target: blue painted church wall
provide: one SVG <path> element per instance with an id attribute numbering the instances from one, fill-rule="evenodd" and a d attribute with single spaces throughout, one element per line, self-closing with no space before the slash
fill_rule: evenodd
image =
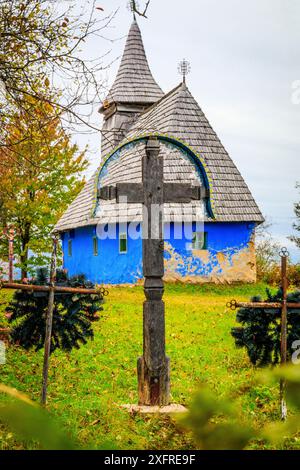
<path id="1" fill-rule="evenodd" d="M 233 282 L 237 281 L 252 282 L 256 281 L 256 270 L 254 240 L 255 223 L 205 223 L 204 230 L 207 234 L 207 249 L 191 250 L 191 240 L 186 238 L 176 239 L 175 228 L 179 229 L 177 225 L 171 224 L 170 233 L 165 243 L 165 279 L 169 281 L 198 282 Z M 98 256 L 94 255 L 93 238 L 96 234 L 96 228 L 91 226 L 77 229 L 63 234 L 62 241 L 64 256 L 64 268 L 68 270 L 69 275 L 84 273 L 91 282 L 102 284 L 133 284 L 142 279 L 142 239 L 134 240 L 128 237 L 127 253 L 119 253 L 119 226 L 116 230 L 116 239 L 98 239 Z M 68 245 L 70 238 L 72 242 L 72 255 L 68 255 Z"/>

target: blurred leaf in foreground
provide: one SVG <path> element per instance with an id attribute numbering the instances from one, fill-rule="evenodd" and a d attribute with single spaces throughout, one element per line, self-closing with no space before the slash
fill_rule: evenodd
<path id="1" fill-rule="evenodd" d="M 276 446 L 284 446 L 286 439 L 298 439 L 297 435 L 300 431 L 300 366 L 291 364 L 284 367 L 279 367 L 272 370 L 265 370 L 256 376 L 256 382 L 261 384 L 270 385 L 276 383 L 282 378 L 286 384 L 286 400 L 290 404 L 291 408 L 287 421 L 283 422 L 279 420 L 274 422 L 269 423 L 257 430 L 247 422 L 244 417 L 243 411 L 239 402 L 229 397 L 221 398 L 215 398 L 214 393 L 210 390 L 204 387 L 200 389 L 196 395 L 187 415 L 181 421 L 184 427 L 191 431 L 197 444 L 201 449 L 208 450 L 218 450 L 222 449 L 231 450 L 241 450 L 246 448 L 252 440 L 262 440 Z"/>
<path id="2" fill-rule="evenodd" d="M 34 441 L 38 442 L 40 448 L 48 450 L 67 450 L 74 449 L 75 445 L 70 440 L 64 431 L 62 431 L 46 411 L 33 402 L 24 394 L 4 385 L 0 384 L 0 392 L 5 394 L 14 399 L 14 400 L 0 406 L 0 422 L 9 427 L 11 431 L 18 435 L 18 437 L 27 441 Z"/>
<path id="3" fill-rule="evenodd" d="M 246 423 L 240 425 L 239 417 L 234 406 L 230 401 L 225 399 L 221 400 L 215 399 L 212 392 L 206 388 L 202 388 L 197 394 L 191 406 L 188 414 L 183 420 L 183 424 L 193 432 L 195 440 L 201 449 L 206 450 L 241 450 L 245 448 L 248 443 L 255 435 L 255 431 Z"/>

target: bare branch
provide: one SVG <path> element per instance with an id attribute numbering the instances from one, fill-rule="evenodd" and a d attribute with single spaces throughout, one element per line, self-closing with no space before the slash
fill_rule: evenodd
<path id="1" fill-rule="evenodd" d="M 140 11 L 137 5 L 137 4 L 136 0 L 132 0 L 132 6 L 133 12 L 137 14 L 142 17 L 147 18 L 146 14 L 149 6 L 150 4 L 150 0 L 146 1 L 146 5 L 145 6 L 144 11 Z"/>

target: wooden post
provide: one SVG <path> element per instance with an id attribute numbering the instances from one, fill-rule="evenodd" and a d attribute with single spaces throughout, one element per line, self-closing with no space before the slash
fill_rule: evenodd
<path id="1" fill-rule="evenodd" d="M 14 229 L 11 229 L 9 232 L 9 240 L 8 238 L 9 244 L 9 282 L 13 282 L 13 271 L 14 253 Z"/>
<path id="2" fill-rule="evenodd" d="M 45 341 L 44 350 L 43 378 L 41 400 L 41 404 L 45 407 L 47 400 L 47 385 L 48 381 L 49 361 L 51 344 L 52 328 L 53 317 L 54 303 L 55 289 L 54 291 L 55 283 L 56 270 L 57 254 L 57 245 L 58 241 L 56 235 L 53 239 L 53 249 L 51 262 L 50 275 L 50 286 L 48 306 L 46 321 Z"/>
<path id="3" fill-rule="evenodd" d="M 14 273 L 13 275 L 14 259 L 14 239 L 16 234 L 16 230 L 12 225 L 10 228 L 8 227 L 5 228 L 3 233 L 4 233 L 8 240 L 8 273 L 9 283 L 13 282 Z"/>
<path id="4" fill-rule="evenodd" d="M 281 258 L 281 264 L 282 286 L 282 299 L 281 320 L 281 365 L 285 365 L 287 361 L 287 286 L 287 254 L 283 250 Z M 280 379 L 280 393 L 281 415 L 281 419 L 286 421 L 287 415 L 287 408 L 285 400 L 285 393 L 286 383 L 284 379 Z"/>
<path id="5" fill-rule="evenodd" d="M 147 143 L 145 156 L 143 158 L 143 182 L 144 186 L 143 227 L 143 271 L 145 279 L 144 288 L 146 300 L 143 306 L 143 356 L 138 359 L 138 383 L 139 405 L 161 406 L 168 405 L 170 401 L 170 372 L 169 359 L 165 354 L 165 309 L 163 299 L 164 285 L 163 281 L 164 267 L 163 207 L 164 197 L 163 157 L 159 155 L 159 141 L 152 138 Z"/>

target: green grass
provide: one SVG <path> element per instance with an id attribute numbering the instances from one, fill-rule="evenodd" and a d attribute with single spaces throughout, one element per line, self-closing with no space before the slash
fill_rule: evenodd
<path id="1" fill-rule="evenodd" d="M 71 435 L 78 445 L 84 448 L 106 448 L 110 446 L 120 449 L 185 449 L 194 448 L 191 436 L 179 429 L 170 417 L 148 417 L 132 416 L 120 408 L 123 403 L 137 403 L 136 361 L 142 350 L 142 305 L 144 297 L 142 287 L 124 288 L 110 288 L 102 319 L 94 324 L 95 340 L 68 355 L 57 351 L 51 358 L 49 382 L 48 410 Z M 255 294 L 264 294 L 265 285 L 215 286 L 178 285 L 166 285 L 164 300 L 166 304 L 166 334 L 167 352 L 171 360 L 172 401 L 188 405 L 201 382 L 206 384 L 217 397 L 230 395 L 238 399 L 246 417 L 257 427 L 278 418 L 278 398 L 277 389 L 254 385 L 255 370 L 250 364 L 245 351 L 236 349 L 230 331 L 235 322 L 235 313 L 226 309 L 226 303 L 233 298 L 243 301 Z M 42 353 L 26 352 L 18 346 L 11 346 L 7 352 L 7 364 L 0 366 L 1 382 L 28 394 L 31 399 L 38 401 L 41 387 Z M 31 447 L 19 441 L 5 428 L 0 429 L 0 449 Z M 263 447 L 263 443 L 253 443 L 253 448 Z"/>
<path id="2" fill-rule="evenodd" d="M 7 306 L 7 302 L 12 299 L 13 295 L 13 291 L 3 290 L 0 289 L 0 328 L 4 328 L 8 326 L 7 318 L 5 316 L 5 307 Z"/>

